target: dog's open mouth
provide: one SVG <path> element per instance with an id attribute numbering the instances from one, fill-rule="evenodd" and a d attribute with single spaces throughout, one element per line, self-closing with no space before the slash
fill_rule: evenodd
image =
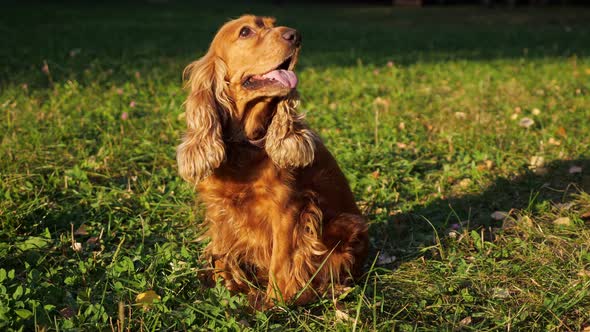
<path id="1" fill-rule="evenodd" d="M 291 55 L 278 66 L 274 69 L 264 74 L 248 76 L 242 85 L 246 88 L 251 89 L 256 89 L 267 86 L 274 85 L 278 87 L 293 89 L 297 86 L 298 80 L 296 74 L 292 71 L 294 64 L 294 55 Z"/>

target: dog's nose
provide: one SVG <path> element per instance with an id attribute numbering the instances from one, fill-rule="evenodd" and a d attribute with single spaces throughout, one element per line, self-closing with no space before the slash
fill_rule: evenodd
<path id="1" fill-rule="evenodd" d="M 296 46 L 299 46 L 301 42 L 301 37 L 300 33 L 296 30 L 295 29 L 287 28 L 285 32 L 284 31 L 282 35 L 283 39 Z"/>

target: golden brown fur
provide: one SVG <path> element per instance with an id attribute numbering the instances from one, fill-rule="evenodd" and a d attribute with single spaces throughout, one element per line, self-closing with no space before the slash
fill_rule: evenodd
<path id="1" fill-rule="evenodd" d="M 292 72 L 300 50 L 300 38 L 294 29 L 274 26 L 274 19 L 244 16 L 227 23 L 219 30 L 206 55 L 189 65 L 185 71 L 189 93 L 186 103 L 187 132 L 177 150 L 179 173 L 185 180 L 195 185 L 206 208 L 206 223 L 210 240 L 205 252 L 215 268 L 214 278 L 223 278 L 227 287 L 234 291 L 255 292 L 255 285 L 266 287 L 264 304 L 271 307 L 276 301 L 306 303 L 322 292 L 331 281 L 342 284 L 360 275 L 367 252 L 367 226 L 357 207 L 346 180 L 334 159 L 314 132 L 309 129 L 297 113 L 299 99 L 292 80 L 282 84 L 263 76 L 276 71 Z"/>

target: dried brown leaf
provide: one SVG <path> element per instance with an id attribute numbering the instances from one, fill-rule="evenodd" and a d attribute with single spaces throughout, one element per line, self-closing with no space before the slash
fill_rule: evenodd
<path id="1" fill-rule="evenodd" d="M 72 243 L 72 249 L 77 252 L 81 252 L 83 248 L 81 243 L 79 242 L 76 242 Z"/>
<path id="2" fill-rule="evenodd" d="M 559 136 L 563 137 L 567 137 L 567 133 L 565 128 L 561 126 L 556 130 L 556 134 Z"/>
<path id="3" fill-rule="evenodd" d="M 460 180 L 458 184 L 460 188 L 465 189 L 469 187 L 472 183 L 472 180 L 468 178 L 467 178 Z"/>
<path id="4" fill-rule="evenodd" d="M 63 307 L 59 312 L 64 318 L 69 319 L 73 317 L 76 313 L 73 308 L 69 307 Z"/>
<path id="5" fill-rule="evenodd" d="M 87 235 L 89 234 L 87 230 L 86 231 L 86 227 L 83 223 L 74 233 L 74 235 L 83 235 L 81 236 Z"/>
<path id="6" fill-rule="evenodd" d="M 470 325 L 472 321 L 472 317 L 470 316 L 468 316 L 464 318 L 458 323 L 461 325 L 465 325 L 463 326 Z"/>
<path id="7" fill-rule="evenodd" d="M 551 145 L 555 146 L 559 146 L 561 145 L 561 141 L 559 140 L 557 140 L 552 137 L 550 139 L 549 137 L 548 144 Z"/>
<path id="8" fill-rule="evenodd" d="M 148 290 L 148 291 L 141 293 L 137 295 L 135 301 L 137 304 L 141 304 L 145 306 L 151 305 L 155 300 L 160 300 L 160 296 L 154 291 L 152 290 Z"/>
<path id="9" fill-rule="evenodd" d="M 524 128 L 528 128 L 527 129 L 534 125 L 535 123 L 533 119 L 527 117 L 523 117 L 519 122 L 519 125 Z"/>
<path id="10" fill-rule="evenodd" d="M 568 217 L 562 217 L 555 219 L 553 222 L 554 225 L 563 226 L 570 226 L 572 223 L 570 218 Z"/>

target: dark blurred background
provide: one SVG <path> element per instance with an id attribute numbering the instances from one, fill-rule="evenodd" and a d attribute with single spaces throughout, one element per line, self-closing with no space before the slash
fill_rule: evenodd
<path id="1" fill-rule="evenodd" d="M 509 6 L 548 5 L 590 5 L 590 1 L 586 0 L 331 0 L 309 1 L 305 0 L 301 1 L 275 0 L 274 3 L 297 2 L 314 2 L 335 3 L 333 4 L 342 3 L 375 4 L 384 5 L 422 6 L 443 5 L 473 5 L 496 6 Z"/>
<path id="2" fill-rule="evenodd" d="M 428 6 L 461 5 L 480 5 L 493 7 L 498 6 L 518 7 L 523 6 L 550 6 L 565 5 L 586 6 L 590 5 L 590 0 L 245 0 L 243 1 L 229 1 L 240 5 L 257 4 L 271 4 L 278 5 L 287 4 L 291 5 L 300 4 L 315 4 L 319 3 L 328 4 L 350 4 L 367 5 L 396 6 Z M 42 0 L 23 1 L 15 0 L 5 0 L 0 2 L 4 4 L 19 3 L 19 4 L 28 3 L 32 4 L 39 3 L 67 3 L 71 4 L 90 3 L 187 3 L 207 5 L 215 4 L 216 1 L 192 0 L 50 0 L 52 1 Z"/>
<path id="3" fill-rule="evenodd" d="M 426 61 L 514 59 L 524 56 L 531 58 L 586 56 L 590 53 L 588 26 L 590 19 L 588 0 L 497 0 L 393 0 L 295 0 L 197 1 L 177 0 L 65 1 L 4 1 L 0 14 L 0 86 L 11 83 L 46 84 L 45 74 L 40 70 L 46 62 L 55 81 L 75 80 L 101 83 L 101 79 L 87 73 L 112 72 L 107 79 L 125 81 L 138 70 L 149 72 L 162 71 L 165 79 L 178 79 L 183 67 L 205 51 L 214 33 L 223 22 L 246 13 L 276 17 L 280 24 L 297 27 L 304 35 L 304 55 L 300 62 L 300 68 L 324 68 L 334 66 L 356 66 L 360 63 L 379 66 L 391 61 L 403 65 Z"/>

